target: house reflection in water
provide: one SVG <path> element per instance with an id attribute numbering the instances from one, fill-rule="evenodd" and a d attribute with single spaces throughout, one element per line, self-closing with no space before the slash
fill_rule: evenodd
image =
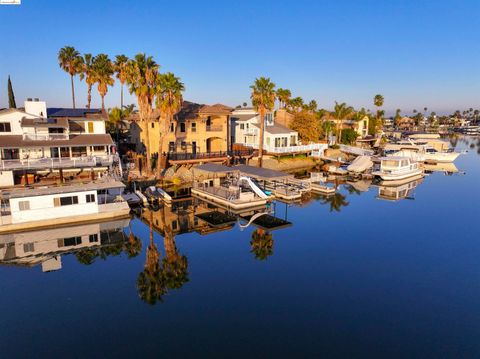
<path id="1" fill-rule="evenodd" d="M 55 228 L 24 232 L 5 234 L 0 235 L 0 264 L 14 265 L 32 267 L 40 264 L 43 272 L 55 271 L 62 268 L 62 263 L 61 256 L 65 254 L 75 253 L 80 261 L 83 251 L 118 246 L 122 249 L 124 244 L 127 239 L 124 234 L 123 229 L 129 225 L 129 219 L 115 221 L 85 224 L 76 226 Z"/>

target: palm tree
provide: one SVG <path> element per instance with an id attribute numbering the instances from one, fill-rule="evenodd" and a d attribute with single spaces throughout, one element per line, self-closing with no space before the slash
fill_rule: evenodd
<path id="1" fill-rule="evenodd" d="M 91 93 L 92 87 L 95 83 L 95 77 L 94 79 L 95 70 L 93 62 L 93 58 L 92 54 L 88 53 L 84 54 L 82 64 L 82 71 L 80 74 L 80 80 L 83 80 L 85 77 L 85 81 L 87 85 L 88 94 L 87 95 L 87 108 L 90 109 L 91 105 Z"/>
<path id="2" fill-rule="evenodd" d="M 115 134 L 117 143 L 119 139 L 119 132 L 122 127 L 126 127 L 124 122 L 129 116 L 133 112 L 134 106 L 133 104 L 128 106 L 122 109 L 117 107 L 108 110 L 108 120 L 106 123 L 107 127 L 107 131 L 111 134 Z"/>
<path id="3" fill-rule="evenodd" d="M 275 84 L 269 80 L 271 78 L 259 77 L 261 78 L 256 78 L 254 84 L 250 86 L 252 91 L 251 96 L 252 103 L 254 107 L 259 114 L 260 118 L 259 124 L 260 128 L 259 139 L 259 150 L 258 161 L 259 167 L 262 167 L 263 155 L 264 134 L 265 118 L 267 112 L 272 110 L 274 107 L 276 95 L 275 90 Z"/>
<path id="4" fill-rule="evenodd" d="M 281 108 L 285 108 L 287 104 L 291 97 L 291 91 L 288 89 L 278 88 L 276 92 L 280 104 L 279 104 Z"/>
<path id="5" fill-rule="evenodd" d="M 401 117 L 401 109 L 398 108 L 397 110 L 396 108 L 396 112 L 394 120 L 395 125 L 399 126 L 397 125 L 399 124 Z"/>
<path id="6" fill-rule="evenodd" d="M 108 86 L 113 86 L 114 82 L 113 73 L 114 75 L 114 69 L 113 64 L 109 58 L 107 54 L 99 54 L 93 58 L 93 77 L 97 86 L 98 91 L 101 97 L 102 107 L 102 111 L 105 112 L 104 98 L 108 90 Z"/>
<path id="7" fill-rule="evenodd" d="M 377 111 L 375 123 L 375 134 L 378 130 L 378 128 L 382 121 L 383 114 L 380 112 L 380 108 L 382 107 L 384 103 L 384 99 L 382 95 L 378 94 L 374 96 L 374 104 L 377 108 Z"/>
<path id="8" fill-rule="evenodd" d="M 336 141 L 338 144 L 341 140 L 342 130 L 343 121 L 353 114 L 354 110 L 353 107 L 347 106 L 345 102 L 339 104 L 336 100 L 335 102 L 334 111 L 332 114 L 335 119 L 337 129 L 336 137 Z"/>
<path id="9" fill-rule="evenodd" d="M 160 74 L 157 76 L 156 97 L 156 105 L 165 116 L 164 126 L 160 125 L 160 135 L 158 155 L 157 166 L 157 175 L 160 176 L 161 170 L 165 168 L 166 165 L 165 160 L 161 155 L 163 150 L 163 142 L 175 114 L 180 111 L 183 101 L 183 91 L 185 91 L 185 86 L 180 80 L 180 78 L 175 76 L 173 73 L 169 72 L 165 74 Z"/>
<path id="10" fill-rule="evenodd" d="M 255 259 L 260 260 L 265 260 L 273 254 L 273 247 L 274 243 L 272 234 L 261 229 L 257 229 L 252 232 L 252 238 L 250 242 L 251 249 L 250 252 L 255 254 Z"/>
<path id="11" fill-rule="evenodd" d="M 117 79 L 120 81 L 121 89 L 121 103 L 120 108 L 123 109 L 124 105 L 124 98 L 123 91 L 124 83 L 126 82 L 127 74 L 127 69 L 128 57 L 122 54 L 123 55 L 116 55 L 115 61 L 114 63 L 114 67 L 116 74 Z"/>
<path id="12" fill-rule="evenodd" d="M 304 104 L 304 102 L 302 98 L 300 97 L 296 97 L 294 98 L 289 100 L 288 103 L 288 105 L 292 111 L 298 111 L 302 109 Z"/>
<path id="13" fill-rule="evenodd" d="M 74 47 L 70 46 L 66 46 L 61 48 L 58 54 L 58 60 L 60 68 L 62 69 L 70 75 L 71 80 L 72 102 L 73 108 L 75 108 L 75 101 L 74 80 L 74 76 L 82 72 L 82 58 L 80 54 Z"/>
<path id="14" fill-rule="evenodd" d="M 166 225 L 164 231 L 164 244 L 166 255 L 162 260 L 163 268 L 162 272 L 165 282 L 166 287 L 169 289 L 180 289 L 185 283 L 189 281 L 188 274 L 188 261 L 186 256 L 180 254 L 177 249 L 172 229 L 170 225 Z"/>
<path id="15" fill-rule="evenodd" d="M 128 60 L 126 71 L 126 82 L 129 87 L 129 92 L 137 97 L 139 112 L 139 121 L 140 127 L 145 136 L 146 162 L 147 172 L 150 173 L 152 169 L 151 166 L 151 153 L 148 121 L 150 120 L 152 112 L 152 106 L 156 92 L 157 78 L 159 66 L 155 62 L 151 56 L 147 56 L 144 54 L 137 54 L 134 59 Z"/>
<path id="16" fill-rule="evenodd" d="M 318 106 L 316 100 L 311 100 L 307 106 L 308 110 L 314 112 L 317 110 Z"/>

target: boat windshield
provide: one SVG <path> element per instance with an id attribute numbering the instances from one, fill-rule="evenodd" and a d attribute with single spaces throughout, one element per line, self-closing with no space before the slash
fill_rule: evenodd
<path id="1" fill-rule="evenodd" d="M 383 160 L 382 162 L 382 166 L 389 167 L 398 167 L 398 166 L 400 162 L 396 160 Z"/>

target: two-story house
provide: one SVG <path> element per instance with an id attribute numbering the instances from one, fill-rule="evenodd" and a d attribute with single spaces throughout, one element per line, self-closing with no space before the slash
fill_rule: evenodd
<path id="1" fill-rule="evenodd" d="M 114 144 L 110 135 L 105 132 L 105 119 L 100 110 L 46 108 L 46 102 L 28 99 L 23 109 L 6 109 L 0 111 L 0 187 L 11 186 L 15 184 L 28 182 L 29 176 L 54 174 L 65 170 L 77 174 L 85 168 L 97 171 L 104 171 L 113 163 Z"/>

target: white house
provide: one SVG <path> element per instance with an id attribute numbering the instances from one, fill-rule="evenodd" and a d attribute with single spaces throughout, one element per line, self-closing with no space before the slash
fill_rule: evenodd
<path id="1" fill-rule="evenodd" d="M 275 154 L 305 152 L 323 150 L 326 145 L 322 144 L 301 144 L 298 137 L 298 132 L 290 129 L 276 122 L 274 116 L 274 112 L 270 112 L 265 115 L 264 140 L 264 150 L 268 153 Z M 232 111 L 231 116 L 231 133 L 232 143 L 254 148 L 258 148 L 260 127 L 259 123 L 260 117 L 258 113 L 252 108 L 242 108 Z"/>
<path id="2" fill-rule="evenodd" d="M 25 170 L 32 173 L 42 170 L 76 169 L 88 167 L 107 166 L 112 163 L 113 142 L 110 135 L 106 133 L 104 118 L 100 110 L 47 108 L 46 103 L 37 99 L 33 100 L 29 99 L 25 103 L 24 109 L 10 109 L 0 110 L 0 187 L 10 186 L 20 182 Z"/>

